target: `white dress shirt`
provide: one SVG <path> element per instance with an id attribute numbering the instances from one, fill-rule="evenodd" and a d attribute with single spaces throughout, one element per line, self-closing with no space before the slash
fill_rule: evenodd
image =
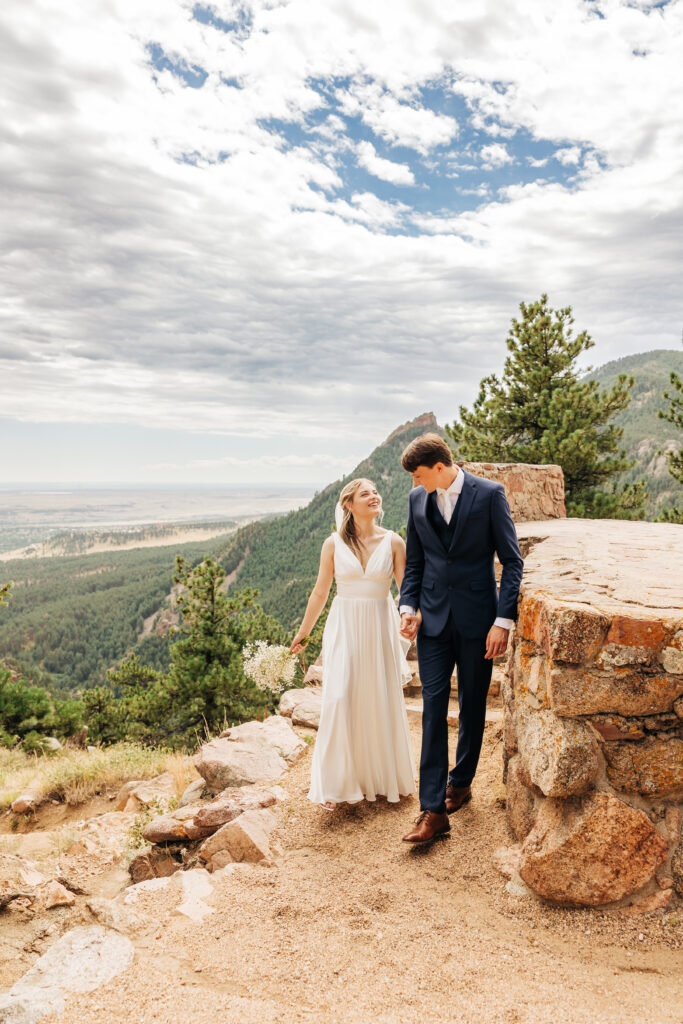
<path id="1" fill-rule="evenodd" d="M 446 523 L 450 523 L 451 518 L 464 484 L 464 473 L 458 468 L 457 474 L 448 489 L 437 488 L 436 495 L 437 505 Z M 497 617 L 493 624 L 508 630 L 512 627 L 514 620 Z M 411 606 L 403 605 L 399 608 L 400 614 L 406 613 L 412 615 L 417 613 Z"/>

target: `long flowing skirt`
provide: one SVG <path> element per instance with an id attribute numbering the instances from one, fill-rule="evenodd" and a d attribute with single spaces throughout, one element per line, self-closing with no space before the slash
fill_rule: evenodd
<path id="1" fill-rule="evenodd" d="M 381 794 L 393 802 L 416 791 L 414 760 L 402 689 L 407 669 L 399 635 L 397 610 L 391 599 L 344 598 L 337 596 L 333 602 L 323 636 L 323 689 L 321 718 L 313 756 L 309 799 L 315 802 L 357 802 L 364 798 L 371 801 Z"/>

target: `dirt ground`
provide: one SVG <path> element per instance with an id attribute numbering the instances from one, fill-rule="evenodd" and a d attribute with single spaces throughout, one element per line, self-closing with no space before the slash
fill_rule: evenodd
<path id="1" fill-rule="evenodd" d="M 69 997 L 65 1014 L 44 1024 L 129 1024 L 159 1022 L 165 1024 L 331 1022 L 498 1024 L 680 1024 L 683 1019 L 683 957 L 680 907 L 650 917 L 548 907 L 533 899 L 507 894 L 506 881 L 492 867 L 492 851 L 511 842 L 502 801 L 500 724 L 492 723 L 486 730 L 484 750 L 472 802 L 451 818 L 452 836 L 425 849 L 410 849 L 400 842 L 419 808 L 415 797 L 393 806 L 381 801 L 327 813 L 306 801 L 311 750 L 291 770 L 284 785 L 292 797 L 282 808 L 278 838 L 285 854 L 275 867 L 247 867 L 221 879 L 209 901 L 216 911 L 197 924 L 164 912 L 165 891 L 147 894 L 142 902 L 157 907 L 159 926 L 137 940 L 136 958 L 128 971 L 92 994 Z M 417 758 L 420 734 L 419 720 L 410 720 Z"/>

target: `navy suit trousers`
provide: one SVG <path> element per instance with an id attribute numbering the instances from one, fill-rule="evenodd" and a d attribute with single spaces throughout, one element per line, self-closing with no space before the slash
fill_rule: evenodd
<path id="1" fill-rule="evenodd" d="M 417 649 L 423 700 L 422 739 L 420 770 L 420 808 L 441 813 L 445 812 L 445 793 L 447 781 L 456 786 L 465 786 L 471 783 L 477 767 L 484 733 L 487 696 L 492 674 L 492 660 L 485 659 L 486 637 L 465 637 L 457 630 L 451 613 L 444 631 L 437 636 L 427 636 L 420 630 L 417 641 Z M 459 712 L 459 728 L 455 768 L 448 772 L 448 733 L 447 716 L 452 674 L 455 667 L 457 672 Z"/>

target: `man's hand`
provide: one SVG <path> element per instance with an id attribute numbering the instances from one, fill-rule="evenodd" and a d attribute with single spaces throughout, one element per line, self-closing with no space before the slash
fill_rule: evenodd
<path id="1" fill-rule="evenodd" d="M 421 613 L 419 609 L 415 615 L 411 615 L 405 612 L 401 615 L 400 632 L 402 636 L 412 642 L 415 640 L 417 633 L 422 621 Z"/>
<path id="2" fill-rule="evenodd" d="M 485 659 L 493 659 L 501 655 L 506 652 L 510 630 L 494 625 L 489 631 L 486 641 L 486 648 Z"/>

